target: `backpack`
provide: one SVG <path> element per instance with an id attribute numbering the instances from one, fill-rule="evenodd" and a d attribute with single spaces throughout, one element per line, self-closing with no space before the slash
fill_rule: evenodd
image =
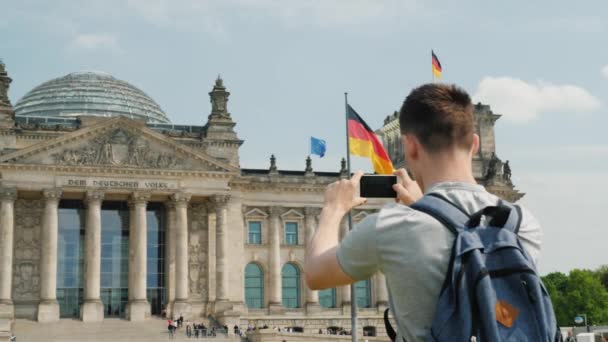
<path id="1" fill-rule="evenodd" d="M 470 216 L 463 210 L 440 195 L 432 193 L 426 195 L 412 205 L 411 208 L 425 213 L 435 218 L 454 234 L 455 238 L 445 279 L 441 289 L 428 341 L 465 341 L 470 342 L 529 341 L 563 341 L 558 327 L 550 298 L 536 270 L 534 262 L 522 246 L 517 234 L 521 223 L 522 213 L 519 207 L 505 201 L 500 201 L 497 206 L 488 206 Z M 395 342 L 395 332 L 390 325 L 387 309 L 383 314 L 388 336 Z"/>

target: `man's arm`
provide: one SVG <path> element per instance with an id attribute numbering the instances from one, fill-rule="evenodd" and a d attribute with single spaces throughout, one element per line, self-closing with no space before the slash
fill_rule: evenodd
<path id="1" fill-rule="evenodd" d="M 358 196 L 359 181 L 364 172 L 358 171 L 350 180 L 344 179 L 329 185 L 325 194 L 325 203 L 320 218 L 319 226 L 312 238 L 310 244 L 307 248 L 305 267 L 305 274 L 307 285 L 314 290 L 329 288 L 353 283 L 355 280 L 345 273 L 338 262 L 337 255 L 337 247 L 339 243 L 339 229 L 341 220 L 348 211 L 357 206 L 365 203 L 366 199 Z"/>

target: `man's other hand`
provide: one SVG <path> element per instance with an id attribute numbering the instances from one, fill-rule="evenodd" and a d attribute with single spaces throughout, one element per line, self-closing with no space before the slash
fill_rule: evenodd
<path id="1" fill-rule="evenodd" d="M 326 190 L 325 195 L 324 207 L 330 210 L 334 210 L 343 215 L 353 208 L 365 203 L 367 199 L 359 196 L 359 183 L 363 173 L 362 171 L 357 171 L 352 177 L 351 179 L 343 179 L 329 185 Z"/>
<path id="2" fill-rule="evenodd" d="M 409 206 L 415 202 L 423 196 L 422 190 L 416 181 L 412 180 L 409 176 L 408 172 L 404 168 L 400 168 L 394 172 L 398 179 L 397 183 L 393 185 L 393 189 L 397 192 L 397 201 Z"/>

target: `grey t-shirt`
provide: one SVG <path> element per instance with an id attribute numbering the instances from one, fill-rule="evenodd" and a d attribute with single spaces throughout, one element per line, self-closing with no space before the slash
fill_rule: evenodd
<path id="1" fill-rule="evenodd" d="M 343 271 L 356 280 L 368 279 L 377 271 L 383 272 L 386 278 L 391 310 L 397 322 L 397 337 L 400 341 L 402 335 L 408 342 L 425 341 L 430 330 L 439 294 L 447 269 L 454 237 L 444 226 L 432 217 L 401 204 L 390 204 L 383 207 L 380 212 L 367 217 L 345 236 L 337 249 L 337 257 Z M 487 192 L 483 186 L 468 183 L 444 182 L 432 186 L 426 193 L 439 193 L 471 215 L 487 205 L 496 205 L 499 199 L 494 195 Z M 519 235 L 525 249 L 536 262 L 540 252 L 542 234 L 540 225 L 528 210 L 522 208 L 522 219 Z"/>

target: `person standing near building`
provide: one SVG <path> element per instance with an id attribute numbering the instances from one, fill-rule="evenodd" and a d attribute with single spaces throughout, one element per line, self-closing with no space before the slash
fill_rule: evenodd
<path id="1" fill-rule="evenodd" d="M 186 321 L 186 334 L 188 338 L 190 338 L 192 334 L 192 328 L 189 321 Z"/>
<path id="2" fill-rule="evenodd" d="M 324 206 L 321 213 L 319 224 L 306 251 L 305 274 L 306 282 L 311 289 L 317 290 L 337 287 L 368 279 L 379 271 L 384 273 L 390 295 L 389 303 L 397 324 L 397 341 L 427 341 L 441 287 L 447 272 L 454 236 L 449 230 L 433 217 L 409 207 L 424 195 L 435 194 L 444 198 L 470 215 L 488 206 L 494 206 L 501 200 L 476 183 L 472 168 L 472 160 L 479 150 L 479 137 L 475 132 L 473 108 L 469 95 L 456 85 L 438 84 L 421 85 L 408 95 L 400 111 L 399 121 L 406 163 L 415 180 L 403 169 L 396 171 L 399 181 L 394 187 L 398 203 L 386 205 L 377 213 L 368 216 L 358 224 L 340 242 L 339 233 L 341 220 L 350 210 L 365 203 L 367 199 L 359 197 L 358 186 L 363 173 L 357 171 L 353 177 L 330 184 L 326 189 Z M 541 227 L 531 213 L 522 208 L 522 219 L 518 234 L 524 248 L 535 262 L 540 255 Z"/>

